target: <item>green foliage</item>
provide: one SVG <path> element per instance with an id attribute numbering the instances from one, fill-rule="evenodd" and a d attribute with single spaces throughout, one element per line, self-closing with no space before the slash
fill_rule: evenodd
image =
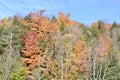
<path id="1" fill-rule="evenodd" d="M 65 26 L 64 22 L 62 20 L 60 26 L 60 31 L 62 32 L 64 32 Z M 65 33 L 63 33 L 63 34 L 64 34 Z"/>
<path id="2" fill-rule="evenodd" d="M 99 20 L 98 23 L 98 28 L 99 30 L 103 30 L 103 28 L 105 24 L 102 20 Z"/>
<path id="3" fill-rule="evenodd" d="M 14 16 L 14 19 L 13 24 L 16 25 L 20 25 L 20 21 L 19 23 L 18 18 L 17 16 Z"/>
<path id="4" fill-rule="evenodd" d="M 90 39 L 94 38 L 98 38 L 100 34 L 100 32 L 98 28 L 96 27 L 92 27 L 90 30 L 91 34 L 90 35 Z"/>
<path id="5" fill-rule="evenodd" d="M 112 25 L 112 29 L 115 28 L 119 27 L 118 26 L 118 25 L 115 21 Z"/>
<path id="6" fill-rule="evenodd" d="M 1 35 L 4 29 L 4 27 L 2 26 L 0 26 L 0 35 Z"/>
<path id="7" fill-rule="evenodd" d="M 39 43 L 39 47 L 44 51 L 45 51 L 46 46 L 49 44 L 50 40 L 51 39 L 48 39 L 44 40 Z"/>
<path id="8" fill-rule="evenodd" d="M 41 80 L 48 80 L 47 77 L 42 77 L 44 78 L 40 79 Z"/>
<path id="9" fill-rule="evenodd" d="M 115 48 L 113 47 L 112 47 L 109 52 L 110 54 L 107 59 L 109 61 L 111 61 L 109 65 L 108 70 L 106 75 L 107 75 L 105 79 L 108 80 L 120 80 L 119 74 L 120 76 L 120 71 L 119 58 L 119 51 L 118 51 L 112 48 Z"/>
<path id="10" fill-rule="evenodd" d="M 31 20 L 31 14 L 33 13 L 29 13 L 28 15 L 23 18 L 26 20 Z"/>
<path id="11" fill-rule="evenodd" d="M 1 54 L 4 52 L 3 47 L 4 49 L 3 45 L 2 41 L 1 43 L 0 41 L 0 54 Z"/>
<path id="12" fill-rule="evenodd" d="M 27 78 L 27 72 L 25 68 L 22 68 L 18 70 L 11 74 L 10 77 L 11 80 L 26 80 Z"/>
<path id="13" fill-rule="evenodd" d="M 0 53 L 1 55 L 4 51 L 3 48 L 5 47 L 3 42 L 1 38 L 2 38 L 4 30 L 5 30 L 3 26 L 0 26 Z"/>

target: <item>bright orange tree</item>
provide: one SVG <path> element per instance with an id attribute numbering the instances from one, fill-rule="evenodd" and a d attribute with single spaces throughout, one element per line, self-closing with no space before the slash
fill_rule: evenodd
<path id="1" fill-rule="evenodd" d="M 46 11 L 44 10 L 42 10 L 35 13 L 32 13 L 31 15 L 31 19 L 26 23 L 32 28 L 30 29 L 35 31 L 39 34 L 40 40 L 40 41 L 48 37 L 50 37 L 50 34 L 54 31 L 54 27 L 51 22 L 51 20 L 47 17 L 42 14 Z"/>
<path id="2" fill-rule="evenodd" d="M 56 21 L 55 24 L 54 24 L 57 31 L 60 31 L 65 27 L 77 26 L 78 24 L 79 23 L 70 19 L 70 14 L 69 13 L 65 14 L 62 12 L 60 12 Z"/>
<path id="3" fill-rule="evenodd" d="M 29 31 L 31 32 L 27 32 L 26 37 L 23 38 L 23 43 L 24 41 L 25 45 L 22 51 L 24 54 L 25 58 L 23 60 L 26 64 L 27 62 L 27 66 L 28 70 L 31 70 L 35 68 L 35 67 L 39 65 L 42 55 L 42 51 L 41 53 L 40 49 L 38 45 L 39 43 L 39 38 L 36 32 L 34 31 Z"/>
<path id="4" fill-rule="evenodd" d="M 34 13 L 33 12 L 30 16 L 30 20 L 26 20 L 28 21 L 26 22 L 29 27 L 30 25 L 30 31 L 26 33 L 26 37 L 23 38 L 23 43 L 24 41 L 25 45 L 22 51 L 24 56 L 25 56 L 23 60 L 26 64 L 27 66 L 28 71 L 31 71 L 38 66 L 39 66 L 42 61 L 44 55 L 44 51 L 42 47 L 40 47 L 40 43 L 45 42 L 43 41 L 50 38 L 52 33 L 53 33 L 52 30 L 54 31 L 54 30 L 51 25 L 51 22 L 49 18 L 43 15 L 43 14 L 45 11 L 46 10 L 41 10 L 41 11 Z"/>

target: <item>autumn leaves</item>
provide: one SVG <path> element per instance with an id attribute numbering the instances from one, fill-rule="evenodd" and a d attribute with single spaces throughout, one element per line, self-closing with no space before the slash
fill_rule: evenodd
<path id="1" fill-rule="evenodd" d="M 32 72 L 35 68 L 39 67 L 40 70 L 42 75 L 43 75 L 49 80 L 55 79 L 56 80 L 74 80 L 83 78 L 87 79 L 90 78 L 95 79 L 96 75 L 96 66 L 97 62 L 103 63 L 105 58 L 103 58 L 109 54 L 109 50 L 111 46 L 112 41 L 111 40 L 106 34 L 103 34 L 99 35 L 97 39 L 100 41 L 98 42 L 97 43 L 97 49 L 94 45 L 93 48 L 94 48 L 92 51 L 92 48 L 90 44 L 88 44 L 89 41 L 89 43 L 93 40 L 88 41 L 88 42 L 84 40 L 85 33 L 84 35 L 78 26 L 80 24 L 79 23 L 70 19 L 70 14 L 66 14 L 66 15 L 61 12 L 59 14 L 58 18 L 56 18 L 53 20 L 44 15 L 43 16 L 44 10 L 41 11 L 36 13 L 31 13 L 29 16 L 29 18 L 26 23 L 30 28 L 30 29 L 26 34 L 26 35 L 23 39 L 24 45 L 25 43 L 23 50 L 22 49 L 23 55 L 24 55 L 23 60 L 26 64 L 27 70 Z M 91 74 L 92 72 L 92 76 L 91 78 Z"/>

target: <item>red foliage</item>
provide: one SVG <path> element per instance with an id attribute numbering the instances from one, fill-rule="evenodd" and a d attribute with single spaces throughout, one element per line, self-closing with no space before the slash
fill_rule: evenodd
<path id="1" fill-rule="evenodd" d="M 41 51 L 40 50 L 39 45 L 38 47 L 39 42 L 39 38 L 36 32 L 34 31 L 29 31 L 31 32 L 27 32 L 26 37 L 23 38 L 23 43 L 24 41 L 25 45 L 22 51 L 23 52 L 25 57 L 28 57 L 23 59 L 23 60 L 27 65 L 28 70 L 32 70 L 33 69 L 37 66 L 39 65 L 43 55 Z"/>

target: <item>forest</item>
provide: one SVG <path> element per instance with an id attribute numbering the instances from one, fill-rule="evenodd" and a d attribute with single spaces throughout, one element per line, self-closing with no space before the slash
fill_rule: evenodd
<path id="1" fill-rule="evenodd" d="M 38 11 L 32 12 L 25 16 L 21 16 L 17 15 L 6 18 L 1 19 L 0 22 L 0 80 L 120 80 L 120 24 L 119 24 L 115 22 L 111 23 L 107 23 L 101 20 L 98 21 L 93 23 L 89 26 L 86 25 L 77 21 L 71 19 L 71 15 L 72 14 L 68 13 L 59 12 L 57 17 L 55 16 L 49 16 L 45 14 L 45 10 L 42 10 Z"/>

